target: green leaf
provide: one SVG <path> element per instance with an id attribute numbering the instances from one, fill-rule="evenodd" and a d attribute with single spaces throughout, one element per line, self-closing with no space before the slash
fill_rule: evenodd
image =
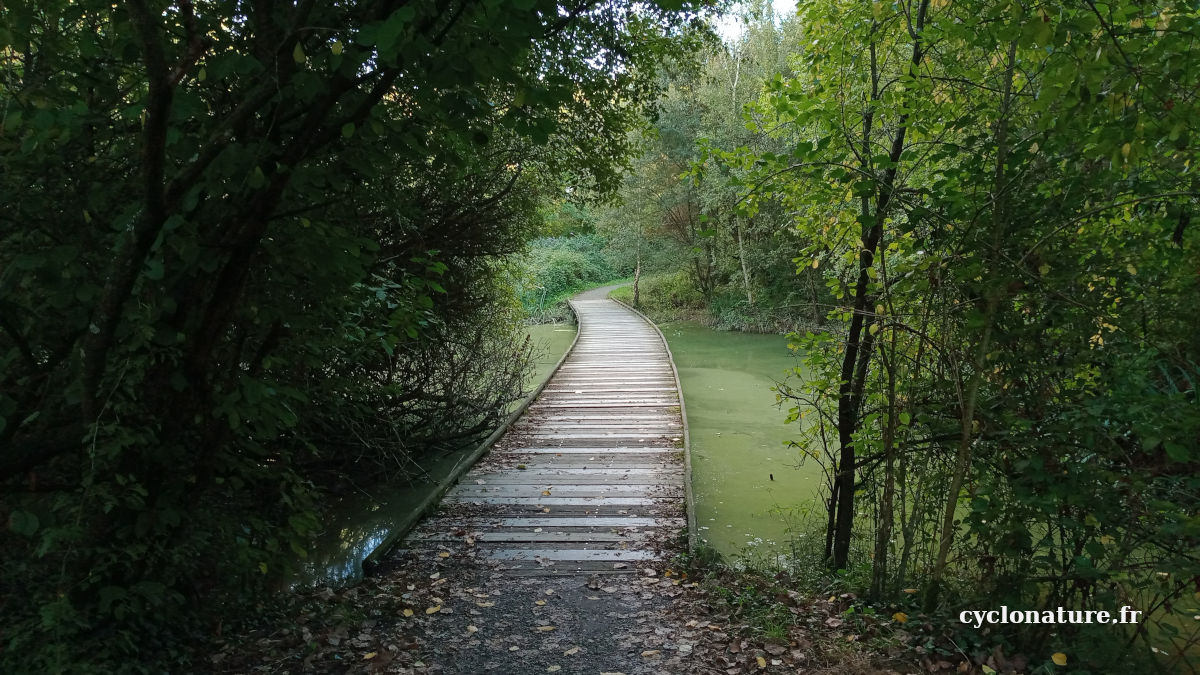
<path id="1" fill-rule="evenodd" d="M 10 514 L 9 521 L 9 529 L 19 535 L 26 537 L 32 537 L 38 530 L 40 526 L 40 521 L 36 515 L 27 511 L 19 510 L 15 510 Z"/>

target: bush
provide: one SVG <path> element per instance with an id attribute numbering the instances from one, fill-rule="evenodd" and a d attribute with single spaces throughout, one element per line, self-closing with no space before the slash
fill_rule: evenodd
<path id="1" fill-rule="evenodd" d="M 586 288 L 614 280 L 619 276 L 605 255 L 606 240 L 592 233 L 563 237 L 545 237 L 533 241 L 519 263 L 517 292 L 523 306 L 533 322 L 548 322 L 561 320 L 566 317 L 565 302 L 570 296 Z"/>

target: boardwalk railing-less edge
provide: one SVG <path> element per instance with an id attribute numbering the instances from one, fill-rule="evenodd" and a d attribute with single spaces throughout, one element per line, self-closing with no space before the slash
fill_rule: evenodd
<path id="1" fill-rule="evenodd" d="M 678 379 L 662 334 L 645 317 L 604 296 L 603 291 L 581 294 L 572 303 L 580 328 L 573 348 L 520 419 L 447 494 L 441 509 L 410 533 L 403 547 L 417 556 L 464 555 L 496 567 L 518 573 L 568 574 L 631 571 L 673 555 L 679 533 L 687 528 L 684 424 Z"/>

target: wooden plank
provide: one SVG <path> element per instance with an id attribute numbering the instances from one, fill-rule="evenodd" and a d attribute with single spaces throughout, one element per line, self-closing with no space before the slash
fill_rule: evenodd
<path id="1" fill-rule="evenodd" d="M 613 485 L 609 484 L 589 485 L 558 485 L 545 488 L 539 485 L 502 485 L 460 485 L 453 489 L 451 494 L 458 496 L 516 496 L 529 497 L 548 496 L 567 497 L 634 496 L 650 496 L 655 497 L 678 496 L 681 485 L 668 486 L 652 485 Z M 542 495 L 544 491 L 549 491 L 552 495 Z"/>
<path id="2" fill-rule="evenodd" d="M 557 497 L 486 497 L 458 496 L 451 492 L 444 501 L 448 503 L 481 504 L 503 504 L 541 506 L 572 505 L 586 506 L 595 505 L 613 505 L 626 506 L 651 505 L 656 503 L 655 498 L 641 497 L 607 497 L 585 498 Z"/>
<path id="3" fill-rule="evenodd" d="M 445 508 L 410 535 L 407 546 L 420 556 L 444 549 L 501 562 L 501 569 L 517 574 L 611 572 L 618 568 L 636 569 L 636 562 L 654 560 L 661 556 L 651 534 L 666 536 L 687 525 L 681 514 L 684 474 L 678 442 L 683 435 L 682 403 L 666 346 L 659 333 L 636 314 L 610 300 L 581 300 L 574 305 L 582 326 L 571 353 L 510 433 L 448 493 Z M 464 540 L 468 531 L 474 539 L 470 547 Z"/>
<path id="4" fill-rule="evenodd" d="M 425 522 L 428 527 L 438 526 L 447 529 L 457 529 L 476 525 L 521 528 L 551 527 L 558 528 L 594 527 L 611 528 L 643 528 L 650 527 L 673 528 L 682 527 L 686 522 L 681 518 L 655 518 L 635 516 L 617 517 L 524 517 L 455 519 L 435 516 Z"/>
<path id="5" fill-rule="evenodd" d="M 649 550 L 606 550 L 550 548 L 540 549 L 499 549 L 486 552 L 488 558 L 499 560 L 533 560 L 574 561 L 643 561 L 660 559 L 659 553 Z"/>

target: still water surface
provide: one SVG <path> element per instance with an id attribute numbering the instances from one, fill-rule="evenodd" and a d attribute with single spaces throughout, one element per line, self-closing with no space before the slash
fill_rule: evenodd
<path id="1" fill-rule="evenodd" d="M 693 460 L 693 485 L 699 538 L 727 557 L 746 555 L 768 559 L 788 552 L 790 540 L 812 528 L 799 526 L 803 513 L 821 511 L 818 492 L 824 478 L 818 465 L 811 460 L 801 464 L 799 451 L 786 445 L 799 434 L 798 424 L 785 424 L 786 408 L 777 407 L 773 387 L 801 362 L 788 351 L 786 337 L 712 330 L 695 322 L 672 322 L 659 325 L 670 345 L 684 392 Z"/>

